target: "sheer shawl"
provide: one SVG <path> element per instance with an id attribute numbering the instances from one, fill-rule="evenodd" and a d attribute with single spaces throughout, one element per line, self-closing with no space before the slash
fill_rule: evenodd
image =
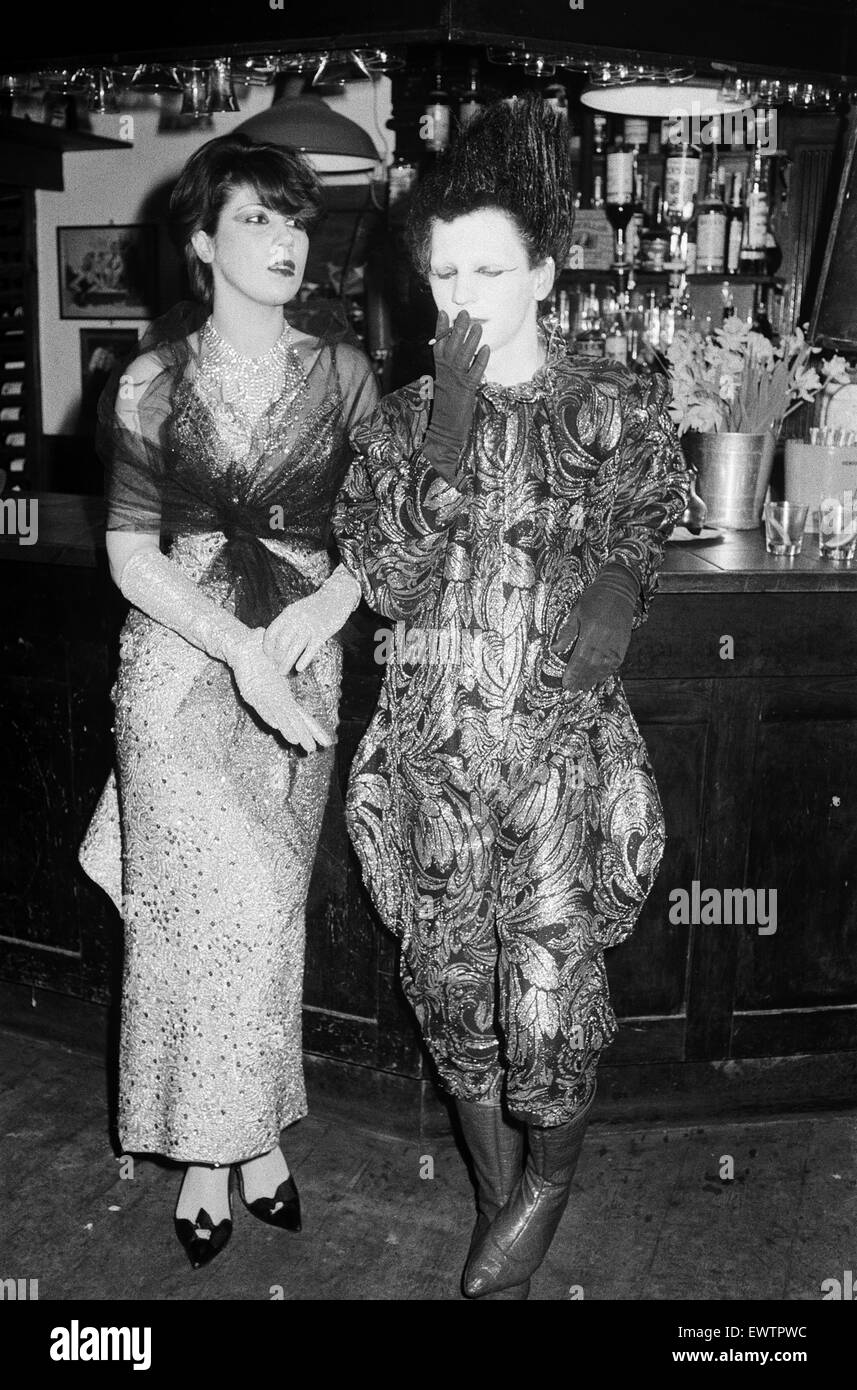
<path id="1" fill-rule="evenodd" d="M 218 432 L 210 411 L 192 387 L 200 362 L 197 331 L 207 315 L 200 305 L 180 304 L 151 327 L 131 368 L 116 369 L 100 400 L 96 446 L 107 471 L 107 529 L 155 534 L 164 539 L 195 533 L 222 532 L 226 540 L 212 562 L 210 579 L 228 578 L 238 618 L 252 626 L 265 626 L 289 603 L 311 591 L 312 583 L 294 566 L 262 542 L 279 541 L 316 551 L 328 549 L 331 539 L 330 515 L 350 461 L 349 432 L 374 406 L 378 391 L 366 357 L 346 342 L 317 340 L 306 359 L 307 344 L 302 344 L 303 384 L 275 401 L 251 433 L 248 450 L 233 458 Z M 138 399 L 134 415 L 116 413 L 116 401 L 125 391 Z"/>

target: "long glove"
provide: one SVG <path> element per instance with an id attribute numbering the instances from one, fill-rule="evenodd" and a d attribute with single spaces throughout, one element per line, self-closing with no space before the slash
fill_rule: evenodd
<path id="1" fill-rule="evenodd" d="M 117 583 L 127 599 L 151 618 L 169 628 L 214 659 L 223 661 L 231 667 L 241 695 L 267 725 L 282 734 L 287 741 L 301 745 L 309 754 L 319 746 L 332 746 L 333 737 L 296 703 L 292 695 L 287 680 L 263 649 L 264 629 L 249 627 L 205 596 L 194 582 L 157 549 L 148 547 L 134 552 L 123 567 Z"/>
<path id="2" fill-rule="evenodd" d="M 437 322 L 434 351 L 435 373 L 431 419 L 422 446 L 422 454 L 448 482 L 456 483 L 461 452 L 466 443 L 475 407 L 476 395 L 488 363 L 491 350 L 486 346 L 479 348 L 481 325 L 472 322 L 467 311 L 461 310 L 451 330 L 447 314 L 440 310 Z"/>
<path id="3" fill-rule="evenodd" d="M 576 693 L 586 693 L 621 666 L 629 645 L 637 602 L 640 594 L 638 581 L 628 568 L 618 563 L 605 566 L 575 604 L 552 645 L 552 650 L 560 655 L 575 644 L 563 675 L 563 688 Z"/>
<path id="4" fill-rule="evenodd" d="M 294 668 L 302 672 L 314 658 L 325 642 L 340 630 L 360 601 L 362 587 L 345 566 L 340 564 L 317 591 L 287 606 L 267 628 L 264 638 L 264 650 L 284 675 Z"/>

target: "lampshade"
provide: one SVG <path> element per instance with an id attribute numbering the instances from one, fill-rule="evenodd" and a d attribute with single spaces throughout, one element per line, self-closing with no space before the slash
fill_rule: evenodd
<path id="1" fill-rule="evenodd" d="M 702 117 L 717 114 L 736 113 L 753 105 L 751 96 L 724 95 L 719 84 L 644 82 L 632 82 L 612 85 L 592 85 L 583 91 L 580 99 L 582 104 L 596 110 L 617 114 L 664 118 L 678 113 L 697 114 Z"/>
<path id="2" fill-rule="evenodd" d="M 312 166 L 319 172 L 363 172 L 372 168 L 379 160 L 379 155 L 368 133 L 355 122 L 336 112 L 319 96 L 308 94 L 293 98 L 285 98 L 274 102 L 270 108 L 251 117 L 235 128 L 253 140 L 290 146 L 307 155 Z"/>

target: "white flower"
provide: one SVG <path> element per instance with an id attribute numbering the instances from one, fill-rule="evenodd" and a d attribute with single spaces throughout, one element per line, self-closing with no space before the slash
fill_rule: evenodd
<path id="1" fill-rule="evenodd" d="M 795 370 L 793 392 L 802 400 L 811 402 L 821 387 L 821 380 L 814 368 L 803 367 Z"/>
<path id="2" fill-rule="evenodd" d="M 850 382 L 851 378 L 847 359 L 837 354 L 828 360 L 822 362 L 821 367 L 822 374 L 827 381 L 843 384 Z"/>
<path id="3" fill-rule="evenodd" d="M 688 408 L 686 428 L 704 432 L 711 432 L 716 431 L 723 418 L 713 401 L 705 400 L 693 404 Z"/>

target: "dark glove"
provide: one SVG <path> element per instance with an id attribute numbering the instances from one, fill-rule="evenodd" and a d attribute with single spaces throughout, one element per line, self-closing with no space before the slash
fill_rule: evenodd
<path id="1" fill-rule="evenodd" d="M 624 659 L 630 640 L 635 612 L 640 593 L 638 581 L 627 567 L 615 562 L 602 569 L 574 606 L 550 649 L 559 655 L 575 644 L 563 675 L 563 688 L 576 693 L 587 692 L 618 669 Z"/>
<path id="2" fill-rule="evenodd" d="M 461 451 L 466 443 L 475 407 L 476 395 L 486 369 L 491 350 L 486 346 L 479 348 L 481 325 L 472 323 L 468 312 L 462 309 L 450 331 L 448 317 L 444 311 L 439 312 L 434 350 L 435 374 L 431 419 L 421 451 L 436 470 L 449 482 L 454 482 L 458 471 Z"/>

